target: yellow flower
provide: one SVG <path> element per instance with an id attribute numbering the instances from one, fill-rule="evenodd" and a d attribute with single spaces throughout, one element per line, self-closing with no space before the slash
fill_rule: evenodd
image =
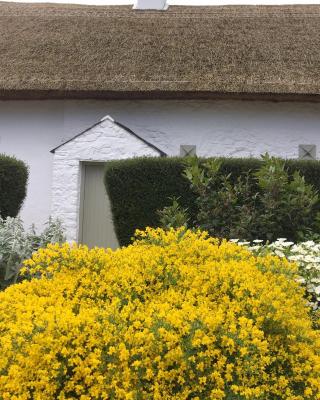
<path id="1" fill-rule="evenodd" d="M 116 251 L 73 245 L 50 245 L 34 254 L 31 260 L 25 262 L 25 273 L 35 278 L 10 287 L 0 294 L 0 400 L 93 400 L 116 399 L 169 400 L 242 398 L 246 400 L 267 399 L 293 400 L 320 399 L 320 334 L 311 318 L 301 289 L 295 281 L 295 266 L 287 261 L 273 256 L 257 257 L 244 248 L 232 243 L 209 238 L 206 233 L 181 229 L 166 231 L 150 228 L 137 233 L 136 241 L 131 245 Z"/>

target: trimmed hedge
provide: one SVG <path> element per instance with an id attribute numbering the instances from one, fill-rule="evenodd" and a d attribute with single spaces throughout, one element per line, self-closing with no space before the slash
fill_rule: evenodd
<path id="1" fill-rule="evenodd" d="M 179 203 L 188 209 L 192 220 L 196 214 L 195 195 L 191 190 L 188 182 L 182 175 L 184 167 L 184 158 L 139 158 L 117 161 L 112 161 L 107 164 L 105 179 L 106 188 L 110 199 L 116 233 L 121 245 L 127 245 L 130 241 L 135 229 L 143 229 L 147 226 L 156 227 L 160 221 L 156 211 L 171 204 L 169 197 L 180 197 Z M 311 183 L 320 193 L 320 161 L 287 160 L 286 164 L 290 172 L 298 170 L 305 176 L 306 182 Z M 229 173 L 236 179 L 240 175 L 245 172 L 257 170 L 262 162 L 258 159 L 248 158 L 221 158 L 222 162 L 221 171 Z"/>
<path id="2" fill-rule="evenodd" d="M 0 214 L 2 218 L 11 217 L 15 217 L 19 212 L 26 195 L 28 176 L 28 168 L 24 162 L 16 159 L 17 158 L 1 154 L 0 155 Z"/>

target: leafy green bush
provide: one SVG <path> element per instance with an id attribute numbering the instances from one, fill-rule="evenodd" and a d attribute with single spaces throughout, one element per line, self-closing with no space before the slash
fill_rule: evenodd
<path id="1" fill-rule="evenodd" d="M 159 226 L 160 215 L 156 212 L 171 204 L 170 198 L 174 197 L 179 198 L 179 203 L 183 210 L 187 207 L 191 222 L 195 220 L 197 215 L 196 196 L 183 173 L 185 166 L 185 159 L 179 157 L 175 158 L 141 158 L 109 162 L 106 170 L 105 181 L 111 204 L 115 228 L 120 244 L 125 245 L 130 242 L 136 228 L 142 229 L 147 226 Z M 261 160 L 250 158 L 239 159 L 235 158 L 218 158 L 221 163 L 220 170 L 222 174 L 230 174 L 230 182 L 234 183 L 242 175 L 250 171 L 254 172 L 258 170 L 261 165 Z M 297 170 L 305 177 L 306 183 L 311 184 L 319 191 L 320 187 L 320 161 L 285 160 L 285 165 L 290 175 Z M 202 159 L 203 164 L 211 159 Z M 280 232 L 276 237 L 281 237 Z"/>
<path id="2" fill-rule="evenodd" d="M 319 198 L 318 193 L 312 185 L 306 183 L 304 176 L 298 171 L 294 171 L 291 176 L 285 167 L 284 161 L 279 159 L 263 156 L 263 164 L 259 170 L 255 175 L 261 192 L 260 199 L 260 209 L 258 223 L 261 238 L 273 240 L 279 237 L 286 237 L 292 240 L 298 241 L 313 233 L 318 234 L 320 227 L 318 223 L 319 217 Z"/>
<path id="3" fill-rule="evenodd" d="M 0 153 L 0 216 L 5 219 L 7 216 L 14 217 L 18 214 L 26 195 L 26 190 L 28 178 L 28 168 L 25 163 L 13 157 L 11 157 Z"/>
<path id="4" fill-rule="evenodd" d="M 319 197 L 312 185 L 306 183 L 304 178 L 297 170 L 290 176 L 283 160 L 265 155 L 258 171 L 242 175 L 232 182 L 231 175 L 221 173 L 221 160 L 215 159 L 202 163 L 196 158 L 190 158 L 184 173 L 185 177 L 189 180 L 193 191 L 197 194 L 197 202 L 198 211 L 194 225 L 198 228 L 208 231 L 213 237 L 228 238 L 275 240 L 280 236 L 294 240 L 298 240 L 313 232 L 319 233 L 319 227 L 317 223 L 319 219 L 317 209 L 319 202 Z M 172 215 L 174 209 L 166 208 L 167 219 L 169 219 L 169 210 Z M 169 222 L 167 228 L 171 227 Z"/>
<path id="5" fill-rule="evenodd" d="M 62 226 L 60 221 L 49 218 L 45 228 L 41 234 L 37 234 L 33 226 L 30 231 L 26 231 L 20 218 L 18 217 L 14 218 L 8 217 L 5 219 L 0 218 L 0 288 L 6 287 L 17 280 L 18 274 L 24 260 L 31 257 L 34 252 L 41 248 L 45 247 L 50 243 L 61 243 L 65 241 L 65 239 Z"/>
<path id="6" fill-rule="evenodd" d="M 174 197 L 172 199 L 172 205 L 164 207 L 164 209 L 158 212 L 160 219 L 160 225 L 169 228 L 179 228 L 183 226 L 187 227 L 189 219 L 188 214 L 188 208 L 183 209 L 179 204 L 179 200 Z"/>

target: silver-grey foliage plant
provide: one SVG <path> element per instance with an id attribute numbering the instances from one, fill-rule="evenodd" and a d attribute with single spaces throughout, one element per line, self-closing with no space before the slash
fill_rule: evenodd
<path id="1" fill-rule="evenodd" d="M 8 217 L 4 219 L 0 217 L 0 266 L 1 286 L 5 287 L 12 283 L 16 283 L 23 261 L 31 257 L 33 253 L 42 247 L 46 247 L 50 243 L 61 243 L 65 241 L 64 231 L 60 220 L 49 218 L 42 233 L 37 234 L 34 225 L 28 231 L 24 227 L 22 221 L 19 217 L 12 218 Z"/>

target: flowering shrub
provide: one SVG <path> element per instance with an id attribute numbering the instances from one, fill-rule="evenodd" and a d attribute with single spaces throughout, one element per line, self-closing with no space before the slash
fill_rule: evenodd
<path id="1" fill-rule="evenodd" d="M 38 251 L 25 264 L 25 271 L 43 277 L 12 286 L 0 294 L 0 400 L 130 399 L 155 400 L 171 399 L 184 400 L 286 399 L 291 400 L 320 399 L 320 332 L 314 329 L 299 284 L 295 282 L 296 270 L 294 264 L 269 254 L 258 258 L 245 248 L 229 242 L 207 238 L 206 234 L 182 229 L 165 231 L 159 229 L 140 232 L 134 244 L 116 251 L 95 248 L 91 250 L 84 246 L 52 245 Z"/>
<path id="2" fill-rule="evenodd" d="M 245 246 L 257 256 L 264 256 L 268 254 L 272 254 L 282 258 L 285 258 L 296 263 L 298 266 L 298 272 L 299 276 L 298 280 L 306 289 L 311 296 L 312 304 L 315 309 L 318 309 L 320 304 L 320 243 L 316 243 L 312 240 L 295 244 L 292 242 L 288 241 L 284 238 L 281 238 L 270 244 L 262 244 L 263 240 L 254 240 L 253 243 L 247 242 L 241 242 L 237 240 L 233 240 L 234 242 L 238 242 L 239 245 Z"/>

